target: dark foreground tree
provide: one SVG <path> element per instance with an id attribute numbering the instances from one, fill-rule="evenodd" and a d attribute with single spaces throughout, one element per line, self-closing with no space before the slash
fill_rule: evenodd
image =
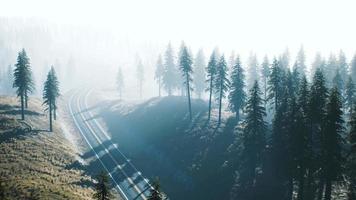
<path id="1" fill-rule="evenodd" d="M 189 54 L 188 50 L 186 46 L 183 46 L 182 49 L 181 56 L 179 60 L 180 68 L 181 69 L 184 80 L 184 83 L 186 87 L 187 95 L 188 99 L 189 115 L 191 121 L 192 119 L 191 98 L 191 93 L 192 87 L 191 89 L 192 75 L 193 72 L 192 67 L 192 60 Z"/>
<path id="2" fill-rule="evenodd" d="M 119 93 L 120 99 L 120 100 L 122 99 L 122 95 L 124 86 L 124 78 L 123 76 L 121 66 L 118 70 L 117 76 L 116 79 L 117 88 Z"/>
<path id="3" fill-rule="evenodd" d="M 266 115 L 264 106 L 263 105 L 263 100 L 260 95 L 260 91 L 257 80 L 249 92 L 249 98 L 246 103 L 245 111 L 247 116 L 244 122 L 244 125 L 242 141 L 243 145 L 242 156 L 240 174 L 240 184 L 244 191 L 242 195 L 246 197 L 241 199 L 254 199 L 254 192 L 252 192 L 256 186 L 256 178 L 258 171 L 257 169 L 262 167 L 262 156 L 265 149 L 266 140 L 265 136 L 267 128 L 267 124 L 264 120 L 265 115 Z"/>
<path id="4" fill-rule="evenodd" d="M 51 131 L 53 130 L 52 125 L 52 116 L 57 105 L 56 106 L 56 101 L 59 96 L 59 83 L 57 78 L 53 66 L 49 72 L 48 71 L 47 79 L 44 84 L 43 95 L 43 100 L 44 100 L 43 104 L 46 105 L 45 111 L 49 111 L 49 130 Z"/>
<path id="5" fill-rule="evenodd" d="M 332 188 L 333 183 L 340 177 L 342 168 L 342 160 L 343 160 L 341 151 L 342 149 L 342 141 L 341 136 L 344 130 L 343 124 L 344 122 L 342 116 L 343 115 L 342 108 L 342 104 L 339 89 L 338 90 L 335 86 L 331 91 L 328 102 L 326 108 L 325 125 L 323 126 L 322 139 L 323 137 L 322 147 L 323 151 L 322 156 L 322 174 L 324 174 L 325 182 L 325 189 L 324 200 L 331 200 L 331 196 Z"/>
<path id="6" fill-rule="evenodd" d="M 350 146 L 351 146 L 349 154 L 347 160 L 347 169 L 349 182 L 348 191 L 348 200 L 356 200 L 356 113 L 354 110 L 352 113 L 352 115 L 350 121 L 350 129 L 349 138 L 348 136 Z M 352 110 L 356 109 L 356 105 L 354 105 Z"/>
<path id="7" fill-rule="evenodd" d="M 212 100 L 213 91 L 215 78 L 217 70 L 217 62 L 216 58 L 215 51 L 211 54 L 210 59 L 206 70 L 207 72 L 207 81 L 209 84 L 207 90 L 208 92 L 209 90 L 209 100 L 208 117 L 208 121 L 209 121 L 211 116 Z"/>
<path id="8" fill-rule="evenodd" d="M 13 87 L 16 88 L 16 92 L 18 97 L 20 97 L 21 105 L 21 117 L 23 121 L 25 118 L 24 109 L 27 108 L 28 96 L 28 94 L 34 91 L 34 85 L 32 77 L 32 73 L 30 67 L 29 59 L 24 49 L 22 49 L 22 51 L 18 53 L 17 62 L 15 66 L 14 73 L 14 80 Z"/>
<path id="9" fill-rule="evenodd" d="M 243 68 L 242 68 L 239 56 L 237 56 L 235 63 L 232 67 L 231 80 L 230 90 L 229 99 L 229 105 L 230 109 L 236 113 L 236 120 L 238 121 L 240 120 L 240 116 L 239 114 L 243 107 L 245 102 L 246 97 L 245 88 L 245 77 Z"/>
<path id="10" fill-rule="evenodd" d="M 222 56 L 219 61 L 218 65 L 217 66 L 217 70 L 214 88 L 216 93 L 217 99 L 219 105 L 218 124 L 222 123 L 221 122 L 222 101 L 226 96 L 226 92 L 228 91 L 230 82 L 229 81 L 227 75 L 227 65 L 224 56 Z"/>
<path id="11" fill-rule="evenodd" d="M 157 178 L 155 178 L 152 182 L 151 186 L 153 187 L 150 190 L 150 194 L 148 198 L 148 200 L 162 200 L 163 198 L 163 196 L 161 192 L 159 179 Z"/>
<path id="12" fill-rule="evenodd" d="M 110 187 L 109 178 L 108 174 L 102 171 L 102 172 L 99 173 L 96 178 L 95 188 L 95 192 L 93 196 L 94 199 L 99 200 L 108 200 L 112 198 L 113 196 L 110 190 Z"/>

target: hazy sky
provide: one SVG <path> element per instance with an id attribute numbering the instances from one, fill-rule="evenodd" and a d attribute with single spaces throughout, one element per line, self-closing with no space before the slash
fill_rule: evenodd
<path id="1" fill-rule="evenodd" d="M 113 29 L 119 35 L 130 39 L 162 43 L 166 43 L 170 40 L 175 44 L 179 44 L 183 40 L 195 50 L 201 47 L 210 49 L 218 45 L 223 51 L 230 52 L 234 50 L 243 54 L 252 50 L 260 54 L 267 53 L 271 55 L 278 54 L 288 46 L 293 56 L 302 43 L 308 52 L 320 51 L 327 56 L 330 51 L 337 51 L 342 48 L 349 56 L 356 51 L 356 2 L 351 0 L 233 0 L 140 0 L 129 0 L 125 1 L 113 0 L 13 0 L 1 0 L 0 15 L 5 16 L 39 17 L 60 23 L 73 24 L 82 24 Z"/>

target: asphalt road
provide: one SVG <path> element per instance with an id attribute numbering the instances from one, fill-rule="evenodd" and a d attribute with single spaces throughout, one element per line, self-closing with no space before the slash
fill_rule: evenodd
<path id="1" fill-rule="evenodd" d="M 88 99 L 91 93 L 91 90 L 79 90 L 75 91 L 72 91 L 68 101 L 68 108 L 75 124 L 78 130 L 90 149 L 92 154 L 99 162 L 103 170 L 107 172 L 112 180 L 112 183 L 121 195 L 124 200 L 146 200 L 149 194 L 149 188 L 150 188 L 148 180 L 144 178 L 142 174 L 138 171 L 134 165 L 120 150 L 117 144 L 114 144 L 111 140 L 110 136 L 96 118 L 96 116 L 91 111 L 91 109 L 88 105 Z"/>

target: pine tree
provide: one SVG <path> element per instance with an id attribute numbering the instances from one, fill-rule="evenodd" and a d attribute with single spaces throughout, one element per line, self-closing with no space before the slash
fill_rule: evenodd
<path id="1" fill-rule="evenodd" d="M 97 182 L 95 184 L 95 192 L 93 196 L 94 199 L 99 200 L 108 200 L 112 198 L 113 196 L 111 193 L 109 185 L 109 177 L 105 172 L 100 172 L 96 178 Z"/>
<path id="2" fill-rule="evenodd" d="M 261 94 L 257 80 L 254 85 L 249 92 L 249 97 L 246 103 L 245 111 L 246 113 L 246 118 L 244 121 L 244 125 L 242 141 L 243 145 L 242 156 L 242 162 L 241 181 L 243 186 L 248 188 L 255 187 L 256 179 L 257 168 L 261 167 L 262 163 L 262 155 L 265 149 L 266 140 L 265 136 L 267 128 L 267 124 L 264 120 L 265 115 L 266 115 L 264 106 L 263 105 L 263 100 L 260 96 Z"/>
<path id="3" fill-rule="evenodd" d="M 269 61 L 267 55 L 266 57 L 265 55 L 264 60 L 262 64 L 262 71 L 261 71 L 263 86 L 263 91 L 264 97 L 265 107 L 267 110 L 267 90 L 269 77 L 270 71 L 270 66 Z"/>
<path id="4" fill-rule="evenodd" d="M 174 90 L 177 86 L 178 82 L 177 81 L 178 74 L 176 68 L 174 58 L 174 53 L 171 44 L 169 43 L 167 47 L 167 49 L 164 56 L 164 73 L 162 78 L 163 84 L 163 85 L 169 96 L 171 96 L 172 95 Z"/>
<path id="5" fill-rule="evenodd" d="M 353 58 L 350 64 L 350 74 L 353 80 L 356 80 L 356 53 L 353 57 Z"/>
<path id="6" fill-rule="evenodd" d="M 346 83 L 346 82 L 348 78 L 348 65 L 345 54 L 342 50 L 340 50 L 339 55 L 337 62 L 338 68 L 337 68 L 340 75 L 340 76 L 342 83 Z M 343 84 L 343 87 L 338 89 L 342 90 L 341 91 L 341 95 L 343 95 L 345 89 Z"/>
<path id="7" fill-rule="evenodd" d="M 143 92 L 142 87 L 143 89 L 144 73 L 144 68 L 141 60 L 139 60 L 137 66 L 136 73 L 139 87 L 139 91 L 140 99 L 142 99 L 142 94 Z"/>
<path id="8" fill-rule="evenodd" d="M 217 100 L 219 104 L 219 109 L 218 124 L 222 123 L 221 122 L 222 101 L 226 96 L 226 92 L 228 91 L 230 82 L 229 81 L 227 75 L 227 65 L 224 56 L 221 56 L 221 57 L 217 66 L 217 71 L 214 85 L 215 91 L 217 95 Z"/>
<path id="9" fill-rule="evenodd" d="M 350 149 L 349 154 L 347 160 L 347 173 L 349 181 L 348 194 L 348 200 L 356 200 L 356 112 L 352 112 L 352 114 L 350 118 L 350 124 L 349 122 L 350 128 L 349 136 L 348 138 L 348 142 L 351 148 Z M 356 104 L 353 104 L 353 110 L 356 110 Z"/>
<path id="10" fill-rule="evenodd" d="M 181 69 L 184 80 L 184 83 L 186 87 L 187 95 L 188 99 L 189 115 L 191 121 L 192 119 L 191 98 L 191 94 L 190 93 L 192 89 L 191 86 L 193 69 L 192 68 L 192 60 L 189 54 L 187 47 L 184 46 L 182 51 L 180 59 L 179 58 L 180 64 L 180 69 Z"/>
<path id="11" fill-rule="evenodd" d="M 297 55 L 296 61 L 295 62 L 294 67 L 298 72 L 301 75 L 305 75 L 306 73 L 306 66 L 305 62 L 306 58 L 305 59 L 305 54 L 303 46 L 302 45 Z"/>
<path id="12" fill-rule="evenodd" d="M 310 77 L 313 77 L 315 73 L 318 68 L 322 69 L 325 67 L 322 65 L 326 64 L 323 62 L 325 62 L 322 57 L 320 53 L 318 52 L 315 57 L 313 63 L 311 65 Z"/>
<path id="13" fill-rule="evenodd" d="M 163 196 L 161 192 L 159 179 L 158 178 L 154 179 L 154 180 L 151 185 L 152 185 L 152 188 L 150 190 L 150 194 L 148 198 L 148 200 L 162 200 L 163 198 Z"/>
<path id="14" fill-rule="evenodd" d="M 28 94 L 34 91 L 34 85 L 32 77 L 32 73 L 30 67 L 29 59 L 24 49 L 22 49 L 22 51 L 18 53 L 17 62 L 15 66 L 14 73 L 14 80 L 13 87 L 18 89 L 16 91 L 18 97 L 20 97 L 21 101 L 21 119 L 24 120 L 25 118 L 24 110 L 27 104 L 28 100 Z"/>
<path id="15" fill-rule="evenodd" d="M 287 47 L 286 49 L 283 53 L 279 58 L 280 67 L 284 70 L 289 70 L 290 55 L 289 50 Z"/>
<path id="16" fill-rule="evenodd" d="M 350 75 L 346 84 L 345 93 L 346 100 L 345 103 L 346 107 L 349 111 L 349 115 L 351 118 L 352 114 L 352 110 L 353 112 L 352 106 L 355 100 L 355 90 L 356 92 L 355 86 L 353 82 L 353 80 L 351 76 Z"/>
<path id="17" fill-rule="evenodd" d="M 210 57 L 210 59 L 206 69 L 207 73 L 207 81 L 209 85 L 208 86 L 207 91 L 209 91 L 209 100 L 208 117 L 208 121 L 209 121 L 211 116 L 212 102 L 212 97 L 214 86 L 215 79 L 217 71 L 217 62 L 216 58 L 215 51 L 213 51 Z"/>
<path id="18" fill-rule="evenodd" d="M 325 76 L 326 80 L 327 86 L 332 87 L 333 79 L 335 77 L 337 69 L 338 69 L 338 64 L 336 56 L 334 54 L 330 54 L 327 64 L 325 66 L 325 70 L 323 72 Z"/>
<path id="19" fill-rule="evenodd" d="M 337 87 L 335 88 L 339 89 L 339 92 L 342 93 L 344 89 L 344 84 L 343 80 L 339 71 L 339 69 L 337 69 L 335 73 L 335 75 L 332 81 L 333 83 L 333 87 Z"/>
<path id="20" fill-rule="evenodd" d="M 229 106 L 232 111 L 236 113 L 236 119 L 237 123 L 240 119 L 240 117 L 239 113 L 242 109 L 244 105 L 246 97 L 246 94 L 244 90 L 245 86 L 245 78 L 244 71 L 241 65 L 240 58 L 241 57 L 237 56 L 236 61 L 233 67 L 232 66 L 231 81 L 229 99 Z"/>
<path id="21" fill-rule="evenodd" d="M 52 116 L 54 113 L 55 108 L 57 107 L 56 102 L 56 101 L 59 96 L 59 83 L 54 70 L 53 66 L 52 66 L 50 71 L 48 72 L 47 79 L 44 84 L 43 95 L 43 100 L 44 100 L 43 104 L 46 105 L 46 111 L 49 111 L 49 129 L 52 133 L 53 128 L 52 127 Z"/>
<path id="22" fill-rule="evenodd" d="M 159 55 L 158 59 L 156 64 L 155 77 L 154 77 L 158 84 L 158 92 L 160 98 L 161 95 L 161 88 L 164 72 L 164 68 L 161 55 Z"/>
<path id="23" fill-rule="evenodd" d="M 331 200 L 331 195 L 333 182 L 339 177 L 341 173 L 342 161 L 343 160 L 341 151 L 342 147 L 342 142 L 341 136 L 344 130 L 343 124 L 344 122 L 342 116 L 342 104 L 340 94 L 337 88 L 335 86 L 331 91 L 328 102 L 326 108 L 326 114 L 324 123 L 322 135 L 323 140 L 322 153 L 322 171 L 325 175 L 325 189 L 324 200 Z"/>
<path id="24" fill-rule="evenodd" d="M 259 66 L 256 54 L 251 53 L 248 60 L 247 78 L 247 82 L 246 84 L 248 89 L 250 89 L 253 85 L 256 80 L 259 81 Z"/>
<path id="25" fill-rule="evenodd" d="M 118 91 L 120 97 L 120 101 L 122 99 L 122 95 L 124 86 L 124 79 L 121 67 L 119 67 L 116 78 L 116 83 Z"/>
<path id="26" fill-rule="evenodd" d="M 195 91 L 199 99 L 201 98 L 206 86 L 205 83 L 206 75 L 205 68 L 206 64 L 205 63 L 205 59 L 204 55 L 203 50 L 199 50 L 196 56 L 194 63 L 194 85 Z"/>
<path id="27" fill-rule="evenodd" d="M 310 129 L 310 138 L 311 144 L 309 145 L 313 148 L 309 156 L 312 160 L 308 163 L 307 186 L 306 184 L 307 194 L 307 199 L 312 198 L 314 191 L 312 190 L 314 182 L 314 175 L 315 171 L 319 170 L 321 165 L 320 156 L 321 158 L 321 144 L 322 142 L 321 129 L 325 113 L 325 109 L 328 93 L 326 86 L 325 79 L 322 71 L 319 67 L 315 73 L 313 78 L 313 82 L 310 90 L 309 109 Z"/>
<path id="28" fill-rule="evenodd" d="M 272 100 L 272 102 L 274 105 L 275 111 L 277 111 L 278 106 L 282 96 L 283 88 L 283 80 L 284 78 L 282 69 L 281 69 L 277 60 L 278 59 L 274 59 L 271 69 L 271 71 L 268 82 L 268 92 L 269 92 L 268 96 L 268 100 Z"/>

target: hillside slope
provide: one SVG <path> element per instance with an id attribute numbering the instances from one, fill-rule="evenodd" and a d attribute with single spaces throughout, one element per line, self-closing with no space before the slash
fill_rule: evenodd
<path id="1" fill-rule="evenodd" d="M 193 100 L 192 104 L 193 112 L 193 121 L 190 123 L 187 111 L 186 98 L 180 97 L 166 97 L 162 98 L 154 98 L 138 105 L 127 105 L 123 102 L 117 101 L 110 101 L 105 106 L 101 106 L 101 114 L 114 140 L 124 152 L 148 179 L 158 175 L 162 183 L 162 187 L 171 199 L 228 199 L 234 181 L 236 161 L 231 150 L 236 137 L 235 122 L 229 117 L 230 113 L 224 113 L 223 121 L 221 125 L 217 126 L 216 122 L 217 116 L 214 110 L 211 122 L 207 124 L 207 107 L 206 103 L 200 100 Z"/>
<path id="2" fill-rule="evenodd" d="M 43 109 L 39 100 L 31 99 L 29 109 L 26 113 L 26 122 L 32 126 L 33 130 L 30 133 L 24 130 L 25 126 L 19 121 L 19 109 L 17 100 L 13 98 L 0 96 L 0 175 L 1 187 L 8 199 L 91 199 L 93 191 L 87 185 L 93 181 L 89 176 L 83 175 L 83 171 L 76 169 L 70 169 L 70 165 L 76 162 L 76 153 L 73 148 L 63 135 L 62 131 L 58 125 L 54 125 L 54 132 L 47 132 L 48 123 L 47 118 L 43 113 Z"/>

